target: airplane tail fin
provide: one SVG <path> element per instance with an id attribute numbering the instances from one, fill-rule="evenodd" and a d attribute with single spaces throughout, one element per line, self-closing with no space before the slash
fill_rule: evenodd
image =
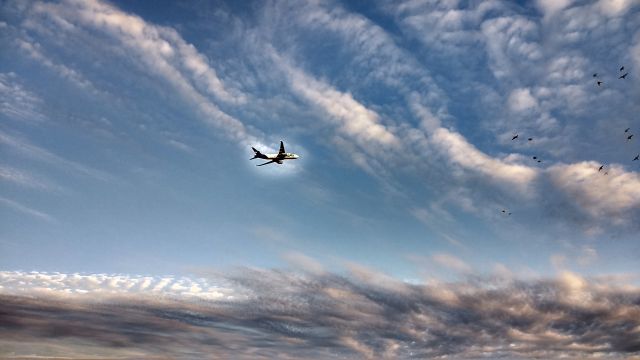
<path id="1" fill-rule="evenodd" d="M 253 152 L 254 150 L 254 156 L 249 160 L 257 159 L 255 158 L 260 158 L 264 155 L 262 153 L 253 147 L 252 148 Z"/>

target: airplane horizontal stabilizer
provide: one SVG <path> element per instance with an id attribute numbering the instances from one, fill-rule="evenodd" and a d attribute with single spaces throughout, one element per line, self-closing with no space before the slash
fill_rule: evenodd
<path id="1" fill-rule="evenodd" d="M 265 158 L 265 156 L 259 151 L 253 147 L 251 147 L 254 152 L 254 156 L 251 158 L 249 159 L 252 160 L 258 158 Z"/>

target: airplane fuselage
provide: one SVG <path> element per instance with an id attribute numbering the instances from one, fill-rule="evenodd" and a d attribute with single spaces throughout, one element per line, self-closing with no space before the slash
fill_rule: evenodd
<path id="1" fill-rule="evenodd" d="M 264 159 L 273 160 L 290 160 L 297 159 L 299 156 L 295 154 L 291 153 L 286 153 L 281 155 L 279 154 L 265 154 L 264 153 L 265 157 Z"/>

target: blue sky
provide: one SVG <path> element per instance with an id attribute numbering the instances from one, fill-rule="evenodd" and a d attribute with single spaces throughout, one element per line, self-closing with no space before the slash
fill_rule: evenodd
<path id="1" fill-rule="evenodd" d="M 181 274 L 200 267 L 285 266 L 288 252 L 305 254 L 332 268 L 353 260 L 402 278 L 421 278 L 425 272 L 450 272 L 432 259 L 443 253 L 485 272 L 502 263 L 517 272 L 547 274 L 558 270 L 551 258 L 565 257 L 564 266 L 591 274 L 632 271 L 639 254 L 640 174 L 632 159 L 640 150 L 636 137 L 626 142 L 624 128 L 640 133 L 637 75 L 640 59 L 638 7 L 629 1 L 565 4 L 541 1 L 536 3 L 380 2 L 374 6 L 337 2 L 196 3 L 8 2 L 3 4 L 1 72 L 2 90 L 2 262 L 4 269 L 152 274 Z M 280 139 L 302 158 L 286 165 L 255 168 L 249 146 L 274 149 Z M 622 64 L 630 74 L 626 80 L 616 79 Z M 606 178 L 596 171 L 602 163 L 610 170 Z M 605 84 L 595 87 L 594 71 Z M 513 215 L 501 216 L 506 207 Z"/>
<path id="2" fill-rule="evenodd" d="M 340 3 L 248 3 L 240 7 L 222 3 L 153 5 L 88 2 L 65 4 L 7 2 L 4 6 L 2 76 L 6 104 L 3 108 L 2 261 L 7 269 L 161 274 L 185 272 L 190 267 L 249 265 L 283 266 L 282 255 L 292 251 L 307 254 L 326 264 L 354 260 L 402 277 L 416 277 L 427 265 L 406 260 L 410 254 L 429 258 L 442 252 L 487 271 L 499 263 L 543 274 L 555 269 L 550 259 L 560 255 L 583 264 L 581 272 L 628 272 L 637 256 L 639 194 L 637 164 L 630 161 L 639 150 L 636 140 L 625 141 L 624 128 L 638 128 L 635 75 L 638 59 L 637 9 L 632 3 L 590 4 L 559 9 L 544 3 L 513 5 L 493 3 L 448 8 L 449 4 L 381 3 L 372 8 Z M 274 148 L 280 138 L 302 159 L 280 167 L 252 168 L 249 145 Z M 592 170 L 602 164 L 612 167 L 607 179 Z M 631 72 L 627 80 L 616 80 L 619 64 Z M 593 71 L 606 81 L 603 89 L 594 85 Z M 500 216 L 504 207 L 513 212 L 511 217 Z M 540 165 L 529 158 L 536 155 L 545 160 Z"/>
<path id="3" fill-rule="evenodd" d="M 248 329 L 238 346 L 257 331 L 286 336 L 306 335 L 305 357 L 424 357 L 455 354 L 467 358 L 498 355 L 507 357 L 612 356 L 639 349 L 633 338 L 640 327 L 616 327 L 621 314 L 637 314 L 640 223 L 640 161 L 632 161 L 640 152 L 640 4 L 633 0 L 598 1 L 544 0 L 525 2 L 477 1 L 205 1 L 189 2 L 69 0 L 58 2 L 8 0 L 0 6 L 0 295 L 74 296 L 82 304 L 85 294 L 139 296 L 225 301 L 225 329 Z M 273 152 L 281 141 L 301 159 L 257 168 L 250 146 Z M 604 307 L 600 343 L 567 324 L 585 323 L 581 315 Z M 466 326 L 470 313 L 493 332 L 493 319 L 505 319 L 494 340 L 478 339 Z M 124 350 L 91 348 L 61 339 L 69 354 L 134 356 Z M 434 340 L 415 333 L 423 323 L 436 324 L 446 328 Z M 160 321 L 154 309 L 142 315 L 135 306 L 123 310 L 148 325 Z M 284 293 L 284 307 L 307 309 L 282 320 L 273 304 Z M 320 323 L 325 306 L 339 312 L 329 319 L 349 319 L 355 328 L 339 323 Z M 495 314 L 511 302 L 540 313 Z M 32 342 L 0 343 L 27 353 L 43 339 Z M 542 298 L 558 306 L 557 323 L 545 322 L 548 308 Z M 271 358 L 304 351 L 282 342 Z M 432 342 L 468 339 L 434 351 Z M 416 303 L 427 308 L 398 322 Z M 374 318 L 389 326 L 369 332 Z M 256 321 L 247 321 L 245 311 L 255 307 Z M 185 300 L 196 313 L 211 310 Z M 95 338 L 96 344 L 112 344 L 113 339 Z M 485 353 L 468 344 L 493 347 Z M 404 321 L 417 328 L 396 329 Z M 389 332 L 406 334 L 401 339 L 387 336 Z M 314 300 L 307 293 L 323 288 Z M 376 318 L 367 309 L 382 309 Z M 329 341 L 328 328 L 338 334 Z"/>

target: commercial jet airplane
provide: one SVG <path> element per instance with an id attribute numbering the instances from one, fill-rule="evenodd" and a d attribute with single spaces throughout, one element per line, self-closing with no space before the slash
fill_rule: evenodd
<path id="1" fill-rule="evenodd" d="M 254 152 L 254 156 L 250 160 L 256 159 L 257 158 L 262 159 L 269 160 L 271 161 L 256 165 L 261 166 L 265 165 L 276 162 L 274 163 L 282 164 L 284 160 L 291 160 L 299 158 L 299 156 L 293 153 L 289 153 L 285 152 L 284 144 L 280 140 L 280 148 L 278 154 L 263 154 L 259 151 L 253 147 L 251 148 Z"/>

